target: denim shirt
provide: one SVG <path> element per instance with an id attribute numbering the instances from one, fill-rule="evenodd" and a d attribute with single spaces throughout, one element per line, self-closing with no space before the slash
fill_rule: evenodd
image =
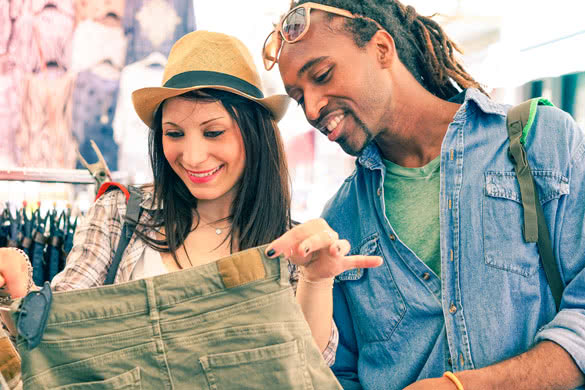
<path id="1" fill-rule="evenodd" d="M 440 224 L 441 274 L 440 279 L 400 240 L 385 216 L 383 181 L 385 170 L 378 147 L 371 143 L 356 161 L 356 169 L 326 206 L 323 215 L 330 225 L 352 244 L 351 254 L 378 255 L 385 259 L 379 268 L 346 271 L 337 277 L 334 289 L 334 318 L 340 333 L 340 341 L 333 369 L 344 388 L 385 389 L 400 389 L 417 380 L 441 376 L 445 370 L 458 371 L 484 367 L 527 351 L 539 341 L 551 340 L 563 347 L 572 357 L 581 370 L 585 369 L 585 136 L 569 115 L 553 107 L 540 107 L 526 142 L 527 153 L 552 239 L 555 255 L 565 287 L 561 308 L 558 313 L 543 270 L 535 243 L 526 243 L 523 238 L 523 221 L 519 187 L 508 152 L 506 113 L 509 107 L 495 103 L 475 89 L 470 89 L 461 94 L 462 104 L 447 130 L 441 147 Z"/>

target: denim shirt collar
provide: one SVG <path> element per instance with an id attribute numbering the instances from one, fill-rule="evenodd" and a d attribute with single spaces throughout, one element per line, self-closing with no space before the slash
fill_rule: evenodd
<path id="1" fill-rule="evenodd" d="M 475 88 L 470 88 L 462 91 L 448 100 L 451 102 L 462 104 L 455 116 L 457 118 L 466 116 L 470 106 L 469 102 L 473 102 L 483 113 L 505 116 L 506 113 L 502 105 L 500 105 L 494 102 L 487 96 Z M 384 165 L 382 159 L 381 153 L 374 141 L 369 143 L 358 158 L 358 163 L 365 168 L 370 170 L 383 169 Z"/>

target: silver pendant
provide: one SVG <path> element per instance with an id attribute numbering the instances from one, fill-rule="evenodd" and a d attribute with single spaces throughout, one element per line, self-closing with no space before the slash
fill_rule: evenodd
<path id="1" fill-rule="evenodd" d="M 216 228 L 215 232 L 217 235 L 221 235 L 222 234 L 222 230 L 218 228 Z"/>

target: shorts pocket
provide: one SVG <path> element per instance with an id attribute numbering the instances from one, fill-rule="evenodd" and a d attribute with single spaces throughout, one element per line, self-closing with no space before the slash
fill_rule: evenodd
<path id="1" fill-rule="evenodd" d="M 78 383 L 52 388 L 51 390 L 142 390 L 140 372 L 140 368 L 137 367 L 122 374 L 103 381 L 99 381 L 84 383 Z"/>
<path id="2" fill-rule="evenodd" d="M 525 242 L 523 233 L 524 217 L 519 185 L 515 173 L 510 171 L 488 171 L 485 175 L 485 193 L 482 208 L 484 260 L 487 265 L 496 268 L 528 277 L 536 273 L 541 265 L 536 243 L 529 243 Z M 540 201 L 544 208 L 545 204 L 569 192 L 568 179 L 557 172 L 546 170 L 532 170 Z"/>
<path id="3" fill-rule="evenodd" d="M 306 360 L 303 341 L 294 340 L 294 341 L 264 347 L 233 352 L 206 355 L 199 359 L 208 381 L 211 390 L 264 389 L 270 388 L 286 390 L 313 389 L 306 365 Z"/>

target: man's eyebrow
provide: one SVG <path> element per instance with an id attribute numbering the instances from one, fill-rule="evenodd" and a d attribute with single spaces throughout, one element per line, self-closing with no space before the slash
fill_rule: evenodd
<path id="1" fill-rule="evenodd" d="M 303 74 L 307 71 L 313 66 L 321 62 L 326 59 L 327 59 L 327 56 L 322 56 L 310 60 L 306 63 L 300 69 L 297 73 L 297 78 L 301 78 Z"/>

